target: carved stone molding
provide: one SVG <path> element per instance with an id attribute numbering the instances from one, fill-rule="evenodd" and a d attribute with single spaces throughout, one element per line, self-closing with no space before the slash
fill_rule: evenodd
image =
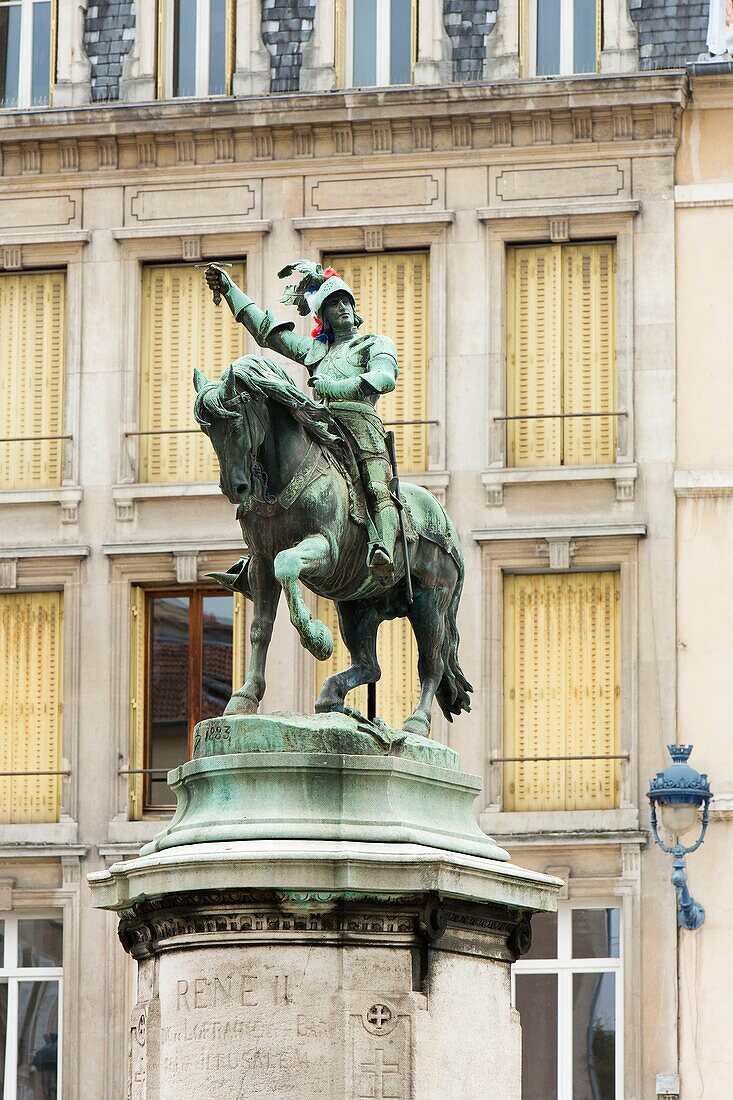
<path id="1" fill-rule="evenodd" d="M 119 938 L 126 951 L 139 960 L 178 946 L 181 937 L 201 937 L 207 942 L 289 942 L 343 942 L 379 945 L 387 944 L 413 945 L 460 953 L 486 955 L 513 961 L 531 947 L 530 913 L 523 910 L 440 898 L 437 894 L 374 895 L 338 892 L 287 892 L 271 890 L 231 890 L 181 894 L 138 901 L 120 912 Z"/>
<path id="2" fill-rule="evenodd" d="M 0 559 L 0 589 L 9 590 L 17 588 L 17 570 L 18 562 L 16 558 Z"/>
<path id="3" fill-rule="evenodd" d="M 336 125 L 333 130 L 334 148 L 335 154 L 341 156 L 351 155 L 353 152 L 353 131 L 350 124 Z"/>
<path id="4" fill-rule="evenodd" d="M 2 248 L 2 265 L 5 270 L 17 270 L 21 269 L 23 265 L 22 254 L 22 250 L 21 246 L 10 246 Z"/>
<path id="5" fill-rule="evenodd" d="M 372 125 L 372 141 L 374 153 L 383 153 L 392 151 L 392 128 L 390 122 L 374 122 Z"/>

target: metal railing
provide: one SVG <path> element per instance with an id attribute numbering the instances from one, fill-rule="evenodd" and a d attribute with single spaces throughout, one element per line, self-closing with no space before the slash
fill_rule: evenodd
<path id="1" fill-rule="evenodd" d="M 630 414 L 626 411 L 609 411 L 602 412 L 564 413 L 495 415 L 492 420 L 498 422 L 557 419 L 584 418 L 599 418 L 603 417 L 608 418 L 626 417 Z"/>
<path id="2" fill-rule="evenodd" d="M 551 762 L 599 760 L 603 761 L 620 760 L 628 761 L 630 757 L 629 752 L 619 754 L 585 754 L 563 755 L 533 756 L 499 756 L 491 758 L 490 763 L 495 764 L 514 762 L 518 763 Z"/>
<path id="3" fill-rule="evenodd" d="M 201 428 L 195 428 L 163 429 L 141 430 L 124 430 L 124 438 L 168 435 L 191 434 L 197 434 L 201 433 Z M 416 419 L 412 420 L 384 421 L 384 427 L 397 427 L 439 425 L 440 421 L 437 419 Z"/>
<path id="4" fill-rule="evenodd" d="M 61 441 L 68 441 L 73 439 L 72 434 L 59 434 L 55 435 L 32 436 L 30 437 L 24 436 L 6 437 L 0 438 L 0 444 L 23 442 Z"/>
<path id="5" fill-rule="evenodd" d="M 64 776 L 68 777 L 72 774 L 70 769 L 64 769 L 60 770 L 44 770 L 0 772 L 0 778 L 15 777 L 44 776 Z"/>

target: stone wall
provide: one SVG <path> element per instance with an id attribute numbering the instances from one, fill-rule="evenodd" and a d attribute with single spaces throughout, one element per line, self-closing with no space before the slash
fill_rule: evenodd
<path id="1" fill-rule="evenodd" d="M 640 69 L 644 70 L 683 67 L 687 61 L 695 60 L 700 52 L 707 52 L 706 39 L 709 5 L 709 0 L 629 0 L 629 12 L 638 29 Z"/>
<path id="2" fill-rule="evenodd" d="M 90 5 L 86 11 L 84 34 L 84 47 L 91 64 L 91 95 L 93 102 L 119 99 L 119 86 L 124 58 L 131 48 L 135 34 L 135 0 L 99 0 Z"/>
<path id="3" fill-rule="evenodd" d="M 452 80 L 459 82 L 484 79 L 484 61 L 486 54 L 486 41 L 496 22 L 499 0 L 444 0 L 444 23 L 452 48 Z"/>
<path id="4" fill-rule="evenodd" d="M 315 16 L 316 0 L 263 0 L 262 11 L 262 38 L 272 58 L 271 69 L 271 92 L 299 91 L 302 48 L 312 34 Z"/>

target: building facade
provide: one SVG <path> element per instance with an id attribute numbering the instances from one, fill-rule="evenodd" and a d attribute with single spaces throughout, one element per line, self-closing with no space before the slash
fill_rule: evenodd
<path id="1" fill-rule="evenodd" d="M 193 367 L 215 376 L 254 343 L 204 291 L 200 263 L 226 261 L 255 301 L 274 309 L 283 288 L 275 272 L 302 256 L 331 262 L 355 288 L 366 329 L 395 336 L 402 377 L 379 409 L 395 429 L 402 472 L 444 501 L 461 535 L 468 574 L 461 608 L 462 664 L 474 686 L 473 711 L 451 727 L 436 716 L 433 735 L 461 751 L 464 769 L 484 777 L 478 819 L 523 865 L 562 876 L 566 885 L 557 918 L 536 919 L 534 948 L 515 968 L 515 994 L 525 1033 L 524 1100 L 651 1100 L 666 1079 L 667 1095 L 693 1097 L 697 1072 L 710 1099 L 728 1095 L 722 1054 L 700 1040 L 696 1005 L 725 983 L 716 967 L 722 939 L 722 821 L 690 870 L 709 902 L 709 922 L 695 940 L 679 938 L 666 860 L 649 841 L 645 789 L 674 739 L 697 740 L 696 716 L 709 705 L 706 622 L 694 595 L 701 562 L 720 556 L 705 593 L 727 639 L 721 589 L 726 505 L 693 500 L 700 477 L 726 492 L 716 441 L 726 414 L 696 370 L 704 346 L 709 381 L 727 386 L 717 268 L 702 257 L 702 231 L 725 248 L 724 210 L 703 200 L 731 184 L 724 78 L 690 77 L 682 66 L 703 51 L 708 4 L 605 1 L 548 6 L 529 0 L 117 0 L 0 1 L 0 361 L 0 911 L 5 945 L 0 974 L 0 1020 L 6 1035 L 2 1099 L 116 1100 L 125 1095 L 127 1022 L 134 978 L 110 917 L 91 910 L 84 875 L 137 853 L 170 813 L 164 772 L 188 755 L 193 722 L 215 712 L 243 676 L 248 608 L 206 579 L 243 552 L 233 509 L 219 493 L 214 455 L 191 419 Z M 311 709 L 323 675 L 280 614 L 270 655 L 265 709 Z M 382 630 L 377 710 L 398 726 L 414 693 L 413 643 L 400 622 Z M 704 746 L 714 786 L 722 737 L 717 699 Z M 705 308 L 712 320 L 703 343 L 697 321 Z"/>

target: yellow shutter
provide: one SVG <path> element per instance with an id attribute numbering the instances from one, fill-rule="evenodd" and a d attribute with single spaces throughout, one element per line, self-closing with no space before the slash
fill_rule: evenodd
<path id="1" fill-rule="evenodd" d="M 413 710 L 419 697 L 419 678 L 417 672 L 417 644 L 408 619 L 396 619 L 382 624 L 379 630 L 377 652 L 382 676 L 376 687 L 377 713 L 391 727 L 400 729 L 406 718 Z M 334 638 L 334 652 L 329 661 L 316 663 L 316 689 L 319 694 L 326 677 L 349 668 L 351 660 L 339 632 L 335 603 L 319 596 L 316 614 L 332 631 Z M 367 688 L 362 686 L 347 695 L 346 704 L 367 715 Z"/>
<path id="2" fill-rule="evenodd" d="M 380 399 L 377 409 L 385 422 L 428 420 L 429 308 L 429 257 L 425 252 L 405 252 L 337 256 L 324 260 L 324 265 L 333 266 L 354 291 L 358 313 L 365 319 L 360 331 L 386 335 L 395 341 L 399 373 L 396 390 Z M 427 424 L 398 426 L 394 427 L 398 466 L 403 473 L 427 470 L 429 454 L 429 433 Z"/>
<path id="3" fill-rule="evenodd" d="M 507 416 L 529 416 L 562 412 L 561 375 L 561 355 L 562 351 L 560 253 L 556 246 L 510 248 L 507 253 L 507 299 L 506 322 L 507 357 Z M 507 465 L 518 467 L 553 466 L 561 463 L 562 420 L 556 419 L 529 419 L 507 421 Z"/>
<path id="4" fill-rule="evenodd" d="M 157 60 L 156 83 L 157 98 L 163 100 L 166 96 L 166 87 L 167 25 L 167 0 L 157 0 Z"/>
<path id="5" fill-rule="evenodd" d="M 143 589 L 137 586 L 131 586 L 130 624 L 130 740 L 129 769 L 134 770 L 144 769 L 145 765 L 145 708 L 146 648 L 145 594 Z M 143 815 L 144 775 L 138 774 L 129 776 L 130 806 L 130 819 L 139 820 Z"/>
<path id="6" fill-rule="evenodd" d="M 225 31 L 226 37 L 226 91 L 228 95 L 232 95 L 232 80 L 236 65 L 236 0 L 227 0 L 226 9 L 226 27 Z"/>
<path id="7" fill-rule="evenodd" d="M 0 594 L 0 771 L 20 773 L 57 772 L 61 766 L 63 599 L 61 592 Z M 59 775 L 18 774 L 0 779 L 0 823 L 54 822 L 58 820 L 61 802 L 61 779 Z"/>
<path id="8" fill-rule="evenodd" d="M 346 86 L 346 27 L 347 21 L 346 0 L 334 0 L 334 61 L 336 88 L 341 89 Z"/>
<path id="9" fill-rule="evenodd" d="M 233 593 L 233 627 L 232 692 L 237 691 L 243 684 L 246 674 L 247 634 L 246 613 L 246 597 L 241 593 Z"/>
<path id="10" fill-rule="evenodd" d="M 234 320 L 225 304 L 215 308 L 200 270 L 192 265 L 148 266 L 143 272 L 140 423 L 141 431 L 194 428 L 192 373 L 196 365 L 215 378 L 245 351 L 245 331 Z M 147 482 L 217 481 L 218 465 L 210 441 L 197 431 L 192 434 L 167 434 L 142 436 L 140 440 L 140 481 Z M 244 284 L 244 265 L 235 263 L 231 277 L 240 285 Z"/>
<path id="11" fill-rule="evenodd" d="M 519 0 L 519 26 L 518 30 L 519 48 L 520 77 L 526 77 L 530 75 L 530 67 L 529 62 L 530 52 L 529 29 L 529 0 Z"/>
<path id="12" fill-rule="evenodd" d="M 582 574 L 506 576 L 504 590 L 504 755 L 510 757 L 606 755 L 619 753 L 620 627 L 618 573 L 612 572 Z M 618 761 L 565 761 L 508 762 L 504 766 L 504 809 L 517 811 L 610 808 L 618 805 L 619 783 Z"/>
<path id="13" fill-rule="evenodd" d="M 576 413 L 615 411 L 615 247 L 611 242 L 565 246 L 562 250 L 563 280 L 563 371 L 564 411 Z M 564 465 L 613 464 L 616 452 L 616 419 L 611 417 L 578 418 L 564 420 Z"/>
<path id="14" fill-rule="evenodd" d="M 63 401 L 65 322 L 65 275 L 62 271 L 40 274 L 0 275 L 0 438 L 22 437 L 29 441 L 0 444 L 0 488 L 37 488 L 61 485 L 63 469 L 64 441 L 59 439 L 33 440 L 43 436 L 60 436 L 63 432 Z"/>

